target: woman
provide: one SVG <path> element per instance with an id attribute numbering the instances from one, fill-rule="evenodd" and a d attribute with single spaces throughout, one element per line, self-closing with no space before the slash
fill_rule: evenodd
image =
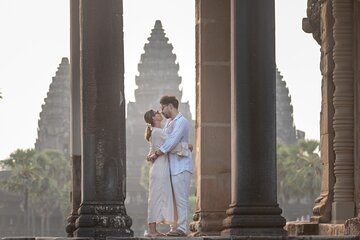
<path id="1" fill-rule="evenodd" d="M 169 162 L 168 161 L 167 155 L 162 155 L 155 161 L 151 163 L 149 174 L 149 186 L 148 209 L 148 231 L 146 236 L 153 237 L 166 236 L 156 230 L 156 223 L 175 224 L 174 202 L 170 178 Z M 145 131 L 145 138 L 150 144 L 150 152 L 153 152 L 160 148 L 167 136 L 160 126 L 163 119 L 162 115 L 158 111 L 150 110 L 144 114 L 144 120 L 148 125 Z"/>

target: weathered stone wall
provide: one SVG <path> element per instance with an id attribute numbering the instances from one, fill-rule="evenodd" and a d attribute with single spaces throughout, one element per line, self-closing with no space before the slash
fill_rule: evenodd
<path id="1" fill-rule="evenodd" d="M 332 123 L 334 114 L 333 99 L 334 90 L 333 77 L 334 66 L 333 55 L 333 48 L 334 44 L 333 33 L 333 27 L 334 21 L 332 13 L 332 1 L 323 1 L 319 14 L 320 19 L 321 37 L 321 48 L 320 71 L 321 69 L 322 79 L 321 95 L 322 97 L 320 119 L 320 154 L 323 167 L 321 192 L 319 197 L 316 201 L 313 213 L 312 221 L 326 223 L 330 222 L 331 218 L 331 204 L 333 200 L 333 187 L 335 179 L 334 176 L 334 157 L 333 144 L 334 134 L 333 123 Z"/>

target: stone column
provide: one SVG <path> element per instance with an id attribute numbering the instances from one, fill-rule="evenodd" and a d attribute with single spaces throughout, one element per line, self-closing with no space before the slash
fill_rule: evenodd
<path id="1" fill-rule="evenodd" d="M 276 95 L 275 46 L 275 13 L 274 0 L 245 0 L 241 1 L 231 0 L 231 128 L 231 203 L 227 211 L 228 216 L 224 221 L 224 229 L 221 235 L 287 235 L 283 228 L 286 222 L 277 203 L 276 176 L 276 104 L 275 99 Z"/>
<path id="2" fill-rule="evenodd" d="M 335 161 L 334 171 L 335 175 L 334 196 L 334 201 L 332 207 L 332 223 L 344 223 L 346 219 L 354 217 L 355 206 L 354 201 L 354 102 L 354 62 L 353 31 L 353 0 L 333 0 L 333 14 L 335 22 L 333 27 L 334 45 L 333 57 L 335 66 L 333 76 L 333 80 L 335 88 L 333 99 L 334 111 L 333 123 L 335 135 L 334 141 Z"/>
<path id="3" fill-rule="evenodd" d="M 360 138 L 359 134 L 360 132 L 360 74 L 360 1 L 355 1 L 354 11 L 354 15 L 355 23 L 354 21 L 355 39 L 355 46 L 356 50 L 355 59 L 354 85 L 355 91 L 355 107 L 354 105 L 355 113 L 355 149 L 354 154 L 355 164 L 354 168 L 355 170 L 354 174 L 355 178 L 354 180 L 355 184 L 355 200 L 356 216 L 360 217 Z"/>
<path id="4" fill-rule="evenodd" d="M 196 7 L 196 104 L 197 108 L 196 121 L 196 160 L 195 164 L 196 174 L 196 196 L 197 206 L 193 221 L 189 226 L 193 236 L 214 235 L 220 235 L 222 228 L 222 221 L 226 216 L 225 212 L 230 202 L 230 168 L 231 166 L 230 155 L 231 150 L 230 97 L 230 0 L 196 0 Z"/>
<path id="5" fill-rule="evenodd" d="M 76 222 L 75 237 L 94 237 L 98 239 L 104 239 L 108 236 L 116 236 L 129 237 L 133 235 L 131 228 L 131 219 L 126 213 L 124 202 L 126 195 L 126 155 L 125 122 L 124 68 L 123 35 L 123 17 L 122 0 L 105 1 L 101 0 L 80 0 L 80 63 L 81 109 L 82 157 L 82 166 L 81 205 L 79 211 L 79 217 Z"/>
<path id="6" fill-rule="evenodd" d="M 70 215 L 67 220 L 68 224 L 65 231 L 68 233 L 68 237 L 73 237 L 73 233 L 75 229 L 75 222 L 78 217 L 78 210 L 80 206 L 81 200 L 81 147 L 80 114 L 80 36 L 79 13 L 79 0 L 70 0 L 70 46 L 71 54 L 70 52 L 71 82 L 71 136 L 70 143 L 71 150 L 70 150 L 72 166 L 72 192 L 71 196 L 72 210 Z"/>

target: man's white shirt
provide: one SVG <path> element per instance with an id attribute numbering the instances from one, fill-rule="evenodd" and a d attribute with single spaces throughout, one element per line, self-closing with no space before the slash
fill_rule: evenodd
<path id="1" fill-rule="evenodd" d="M 193 173 L 192 153 L 185 157 L 178 155 L 174 153 L 169 153 L 178 143 L 183 142 L 189 143 L 189 124 L 187 119 L 179 112 L 173 120 L 168 120 L 164 129 L 167 135 L 166 139 L 162 146 L 161 146 L 159 150 L 164 153 L 169 155 L 170 167 L 171 175 L 176 175 L 186 171 Z"/>

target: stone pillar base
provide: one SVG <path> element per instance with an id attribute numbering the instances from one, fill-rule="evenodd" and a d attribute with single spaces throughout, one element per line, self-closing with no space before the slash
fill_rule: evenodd
<path id="1" fill-rule="evenodd" d="M 114 237 L 122 237 L 120 238 L 127 237 L 132 237 L 133 235 L 128 234 L 125 230 L 121 229 L 113 229 L 99 228 L 101 229 L 94 228 L 88 227 L 90 228 L 80 228 L 74 231 L 74 235 L 76 238 L 88 236 L 89 237 L 98 240 L 106 240 L 109 236 Z"/>
<path id="2" fill-rule="evenodd" d="M 76 221 L 76 229 L 74 232 L 74 237 L 93 237 L 97 239 L 106 239 L 107 236 L 126 237 L 133 237 L 133 232 L 130 228 L 132 224 L 132 221 L 130 217 L 126 215 L 125 208 L 123 204 L 107 204 L 82 204 L 79 210 L 79 216 Z"/>
<path id="3" fill-rule="evenodd" d="M 279 207 L 275 206 L 245 207 L 247 206 L 242 207 L 233 207 L 227 210 L 227 214 L 228 216 L 223 222 L 224 229 L 221 233 L 222 236 L 235 235 L 242 236 L 246 235 L 267 236 L 283 236 L 287 235 L 287 231 L 283 228 L 286 224 L 286 220 L 280 215 L 282 211 Z"/>
<path id="4" fill-rule="evenodd" d="M 288 234 L 287 233 L 284 229 L 280 228 L 229 228 L 231 229 L 226 229 L 221 232 L 221 235 L 224 236 L 285 236 Z"/>
<path id="5" fill-rule="evenodd" d="M 222 223 L 224 218 L 226 217 L 226 215 L 225 211 L 221 212 L 199 212 L 194 214 L 193 219 L 194 221 L 190 223 L 190 228 L 191 234 L 189 235 L 195 237 L 200 236 L 219 236 L 223 227 Z"/>
<path id="6" fill-rule="evenodd" d="M 69 237 L 73 237 L 75 235 L 73 234 L 76 228 L 75 225 L 76 219 L 80 216 L 78 215 L 79 214 L 73 213 L 67 218 L 67 223 L 68 223 L 66 227 L 67 236 Z"/>
<path id="7" fill-rule="evenodd" d="M 354 202 L 333 202 L 332 205 L 332 221 L 330 221 L 334 224 L 344 224 L 346 220 L 354 217 L 355 207 Z"/>

